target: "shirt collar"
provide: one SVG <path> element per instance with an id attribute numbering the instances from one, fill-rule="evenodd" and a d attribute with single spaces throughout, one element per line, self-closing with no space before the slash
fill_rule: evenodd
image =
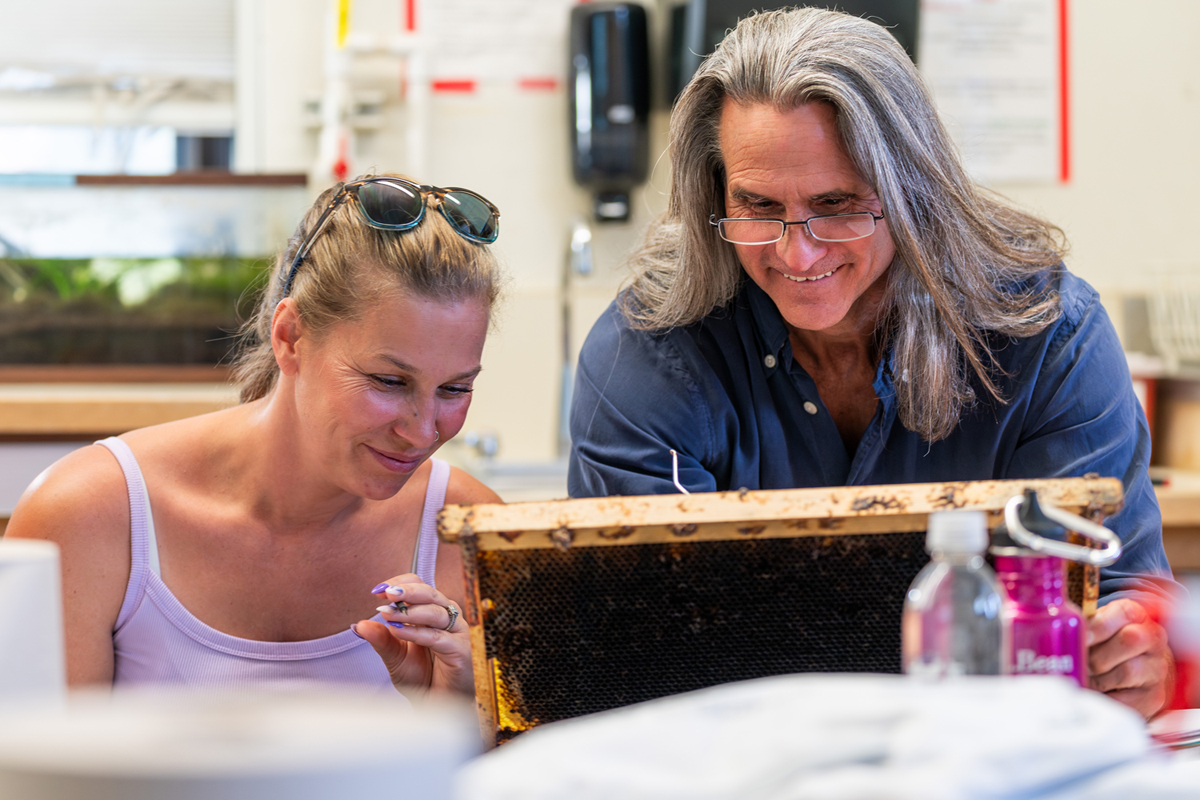
<path id="1" fill-rule="evenodd" d="M 877 396 L 886 406 L 894 400 L 895 392 L 894 386 L 895 347 L 890 345 L 881 358 L 873 385 Z"/>
<path id="2" fill-rule="evenodd" d="M 791 355 L 788 329 L 774 301 L 753 280 L 746 278 L 744 291 L 757 334 L 764 347 L 765 352 L 779 357 L 785 346 L 789 346 L 788 352 L 782 354 L 790 361 Z M 894 383 L 895 349 L 890 344 L 880 360 L 874 382 L 874 387 L 879 398 L 888 402 L 894 397 Z"/>
<path id="3" fill-rule="evenodd" d="M 784 346 L 788 342 L 789 332 L 780 312 L 772 299 L 752 280 L 747 277 L 745 281 L 745 292 L 756 331 L 767 352 L 778 356 Z"/>

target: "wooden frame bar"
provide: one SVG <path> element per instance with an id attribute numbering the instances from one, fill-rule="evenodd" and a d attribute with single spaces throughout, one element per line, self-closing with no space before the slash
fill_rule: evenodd
<path id="1" fill-rule="evenodd" d="M 725 540 L 738 538 L 892 532 L 924 530 L 929 513 L 965 507 L 987 511 L 991 526 L 999 523 L 1006 500 L 1028 488 L 1035 489 L 1043 501 L 1073 512 L 1104 518 L 1122 508 L 1122 486 L 1116 478 L 1071 478 L 1061 479 L 963 482 L 601 498 L 512 504 L 449 505 L 439 515 L 439 533 L 444 542 L 457 543 L 469 537 L 480 551 L 550 547 L 597 546 L 687 540 Z"/>

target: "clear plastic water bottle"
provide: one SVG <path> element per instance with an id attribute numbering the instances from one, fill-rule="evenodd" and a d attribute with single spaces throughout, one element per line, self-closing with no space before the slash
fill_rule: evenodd
<path id="1" fill-rule="evenodd" d="M 1008 647 L 1008 624 L 1003 613 L 1003 593 L 994 573 L 982 557 L 990 542 L 983 511 L 961 511 L 935 512 L 929 516 L 926 547 L 933 559 L 917 576 L 905 599 L 902 627 L 902 655 L 905 673 L 936 679 L 966 674 L 1007 674 L 1009 662 Z"/>

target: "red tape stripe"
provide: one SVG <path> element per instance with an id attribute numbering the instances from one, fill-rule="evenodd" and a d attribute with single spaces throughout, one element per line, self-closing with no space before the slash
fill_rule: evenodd
<path id="1" fill-rule="evenodd" d="M 475 91 L 477 87 L 477 81 L 467 79 L 465 80 L 434 80 L 432 83 L 433 92 L 454 93 L 471 93 Z"/>
<path id="2" fill-rule="evenodd" d="M 1060 137 L 1060 181 L 1064 183 L 1068 182 L 1071 174 L 1070 129 L 1069 58 L 1068 0 L 1059 0 L 1059 63 Z"/>
<path id="3" fill-rule="evenodd" d="M 520 79 L 518 83 L 519 88 L 525 90 L 554 90 L 558 88 L 559 83 L 557 79 L 553 77 L 529 77 Z"/>

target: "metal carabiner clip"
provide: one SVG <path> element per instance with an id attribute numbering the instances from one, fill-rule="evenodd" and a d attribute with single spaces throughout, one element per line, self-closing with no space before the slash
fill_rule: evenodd
<path id="1" fill-rule="evenodd" d="M 1020 511 L 1026 500 L 1022 495 L 1016 495 L 1005 504 L 1004 519 L 1008 535 L 1018 544 L 1038 553 L 1099 567 L 1113 564 L 1119 557 L 1123 547 L 1118 536 L 1110 530 L 1085 518 L 1046 504 L 1035 503 L 1046 518 L 1069 530 L 1102 543 L 1104 547 L 1096 549 L 1044 537 L 1026 528 L 1020 517 Z"/>

